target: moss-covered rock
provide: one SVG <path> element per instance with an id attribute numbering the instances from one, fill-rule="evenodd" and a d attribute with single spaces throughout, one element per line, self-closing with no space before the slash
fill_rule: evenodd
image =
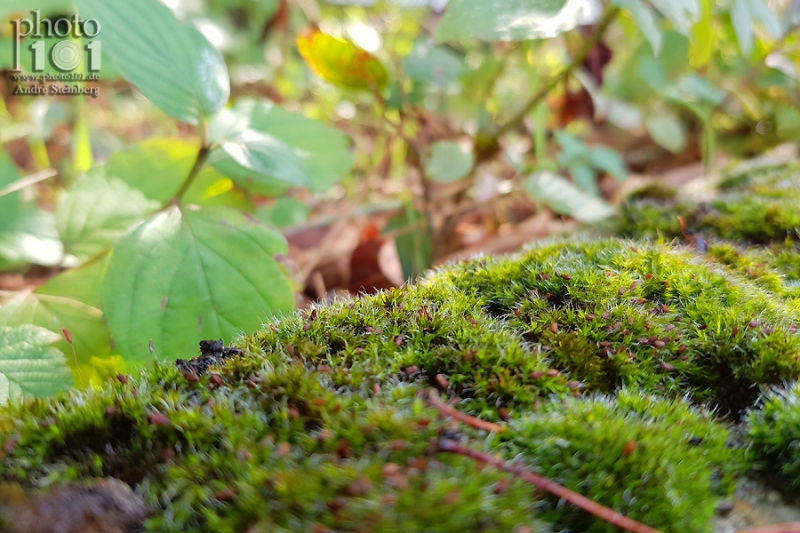
<path id="1" fill-rule="evenodd" d="M 441 531 L 611 531 L 615 529 L 577 509 L 559 503 L 504 473 L 478 466 L 470 458 L 439 452 L 444 439 L 525 463 L 530 468 L 621 513 L 668 532 L 710 532 L 716 503 L 750 465 L 794 479 L 799 469 L 800 407 L 796 391 L 774 395 L 759 404 L 759 395 L 800 377 L 800 260 L 795 219 L 779 191 L 797 172 L 762 168 L 721 182 L 727 205 L 676 207 L 670 194 L 634 201 L 619 224 L 631 233 L 672 237 L 682 234 L 677 215 L 711 237 L 707 251 L 692 246 L 617 239 L 589 240 L 576 237 L 544 242 L 510 258 L 477 258 L 442 268 L 416 284 L 364 298 L 342 300 L 278 320 L 238 340 L 235 350 L 222 350 L 197 362 L 161 363 L 92 391 L 72 391 L 52 400 L 11 405 L 0 414 L 0 517 L 13 532 L 20 499 L 4 497 L 4 486 L 41 495 L 34 501 L 47 501 L 47 490 L 113 477 L 133 486 L 149 510 L 145 531 Z M 489 433 L 442 418 L 420 393 L 433 388 L 467 414 L 499 424 L 503 431 Z M 749 439 L 731 438 L 731 429 L 749 409 Z M 723 235 L 769 243 L 757 248 L 720 240 Z M 755 234 L 749 225 L 773 224 Z M 658 217 L 636 219 L 650 208 Z"/>

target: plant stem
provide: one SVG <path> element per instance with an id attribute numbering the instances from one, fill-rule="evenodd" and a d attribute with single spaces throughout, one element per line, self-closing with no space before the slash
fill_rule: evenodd
<path id="1" fill-rule="evenodd" d="M 166 204 L 177 204 L 185 194 L 203 167 L 213 147 L 204 143 L 198 152 L 195 162 L 188 175 L 181 187 L 171 199 Z"/>
<path id="2" fill-rule="evenodd" d="M 500 137 L 523 122 L 524 119 L 537 104 L 546 97 L 548 93 L 566 78 L 571 72 L 578 68 L 584 63 L 592 49 L 600 42 L 605 32 L 620 12 L 618 7 L 609 8 L 596 26 L 594 33 L 585 41 L 583 47 L 567 66 L 562 69 L 559 73 L 552 77 L 550 81 L 529 99 L 527 103 L 513 116 L 488 136 L 488 141 L 495 141 Z"/>

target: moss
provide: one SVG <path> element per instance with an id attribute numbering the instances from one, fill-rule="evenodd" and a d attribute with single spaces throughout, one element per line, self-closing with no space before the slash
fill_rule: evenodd
<path id="1" fill-rule="evenodd" d="M 677 220 L 678 215 L 682 217 L 688 230 L 701 233 L 705 237 L 742 241 L 753 244 L 765 244 L 781 242 L 788 238 L 796 241 L 800 236 L 800 212 L 797 208 L 800 203 L 800 164 L 778 165 L 749 168 L 726 175 L 719 183 L 716 198 L 705 204 L 697 204 L 661 196 L 657 202 L 646 194 L 631 197 L 622 207 L 617 226 L 620 235 L 631 237 L 654 237 L 677 238 L 683 233 Z"/>
<path id="2" fill-rule="evenodd" d="M 796 496 L 800 495 L 800 387 L 795 382 L 784 389 L 777 389 L 763 396 L 760 408 L 750 413 L 748 430 L 751 443 L 750 451 L 757 470 L 779 488 Z"/>
<path id="3" fill-rule="evenodd" d="M 154 513 L 146 522 L 146 531 L 479 531 L 511 531 L 539 520 L 572 530 L 605 531 L 607 527 L 572 509 L 534 498 L 531 488 L 491 469 L 479 469 L 470 459 L 437 453 L 436 441 L 444 437 L 522 460 L 576 490 L 665 531 L 708 531 L 716 497 L 730 489 L 729 475 L 742 469 L 735 449 L 724 447 L 729 430 L 706 410 L 734 420 L 740 411 L 753 406 L 759 390 L 800 376 L 800 336 L 795 328 L 800 304 L 793 295 L 788 274 L 798 263 L 793 245 L 756 252 L 718 245 L 706 256 L 678 246 L 611 239 L 593 242 L 574 238 L 545 242 L 509 259 L 476 258 L 435 271 L 420 283 L 363 298 L 339 301 L 282 319 L 240 339 L 232 352 L 198 376 L 191 364 L 161 365 L 94 390 L 11 406 L 0 415 L 0 481 L 19 482 L 27 491 L 98 477 L 115 477 L 135 486 Z M 416 393 L 434 386 L 467 413 L 504 424 L 501 436 L 453 426 L 425 404 Z"/>
<path id="4" fill-rule="evenodd" d="M 708 531 L 717 503 L 716 495 L 727 490 L 729 481 L 724 472 L 725 466 L 736 462 L 734 451 L 726 446 L 728 430 L 712 421 L 709 413 L 695 410 L 682 402 L 670 402 L 624 390 L 616 398 L 594 397 L 584 401 L 570 400 L 565 404 L 549 404 L 540 415 L 526 417 L 512 424 L 515 431 L 504 447 L 514 454 L 519 454 L 544 475 L 632 518 L 646 522 L 649 526 L 668 532 Z M 564 509 L 552 498 L 542 504 L 541 515 L 553 521 L 557 528 L 588 532 L 615 532 L 616 528 L 574 509 Z M 669 502 L 669 505 L 654 505 L 654 502 Z"/>

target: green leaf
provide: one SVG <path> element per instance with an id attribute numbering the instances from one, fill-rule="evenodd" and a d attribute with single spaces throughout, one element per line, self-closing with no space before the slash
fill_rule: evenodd
<path id="1" fill-rule="evenodd" d="M 146 198 L 163 204 L 172 198 L 188 175 L 198 153 L 198 146 L 190 141 L 179 139 L 162 139 L 157 138 L 147 140 L 130 148 L 113 153 L 104 166 L 93 169 L 93 172 L 102 172 L 109 178 L 118 178 L 129 186 L 142 192 Z M 183 203 L 205 205 L 224 205 L 248 209 L 249 205 L 234 188 L 233 181 L 207 165 L 200 171 L 184 197 Z"/>
<path id="2" fill-rule="evenodd" d="M 403 60 L 403 70 L 409 78 L 445 90 L 454 86 L 466 68 L 462 59 L 454 53 L 444 48 L 430 45 L 423 41 L 418 41 L 412 50 Z"/>
<path id="3" fill-rule="evenodd" d="M 700 13 L 700 8 L 698 0 L 651 0 L 653 5 L 669 20 L 672 22 L 676 30 L 684 35 L 688 35 L 691 28 L 697 20 Z"/>
<path id="4" fill-rule="evenodd" d="M 646 124 L 648 131 L 655 142 L 660 146 L 673 153 L 679 153 L 685 148 L 686 142 L 686 132 L 683 124 L 675 115 L 654 115 L 647 119 Z"/>
<path id="5" fill-rule="evenodd" d="M 776 121 L 776 128 L 778 136 L 783 140 L 788 141 L 796 141 L 800 136 L 800 110 L 794 106 L 786 104 L 780 104 L 777 108 L 775 113 Z"/>
<path id="6" fill-rule="evenodd" d="M 712 23 L 712 0 L 699 0 L 701 8 L 701 15 L 699 19 L 692 29 L 690 35 L 689 61 L 691 66 L 698 68 L 706 66 L 710 62 L 714 48 L 714 42 L 715 38 Z"/>
<path id="7" fill-rule="evenodd" d="M 398 236 L 395 240 L 395 244 L 403 272 L 405 280 L 413 279 L 423 274 L 432 265 L 432 255 L 433 235 L 429 226 L 419 227 L 413 227 L 424 221 L 424 217 L 410 206 L 406 204 L 406 211 L 389 219 L 385 228 L 385 232 L 407 229 L 407 231 Z"/>
<path id="8" fill-rule="evenodd" d="M 588 150 L 590 164 L 596 169 L 600 170 L 612 176 L 618 181 L 623 181 L 628 175 L 628 171 L 625 166 L 624 162 L 619 152 L 613 149 L 605 147 L 593 147 Z"/>
<path id="9" fill-rule="evenodd" d="M 103 286 L 103 308 L 118 351 L 128 363 L 143 363 L 153 358 L 148 351 L 148 340 L 152 339 L 156 358 L 163 359 L 192 356 L 197 350 L 197 342 L 202 339 L 230 338 L 244 331 L 251 331 L 259 327 L 265 317 L 288 311 L 293 308 L 294 298 L 288 279 L 272 255 L 287 252 L 288 248 L 282 236 L 259 221 L 240 212 L 225 208 L 194 209 L 171 207 L 142 224 L 116 246 Z"/>
<path id="10" fill-rule="evenodd" d="M 48 345 L 58 339 L 58 335 L 45 329 L 31 325 L 26 325 L 15 328 L 0 327 L 0 405 L 24 398 L 39 398 L 54 395 L 60 390 L 72 386 L 72 380 L 63 355 L 60 351 Z"/>
<path id="11" fill-rule="evenodd" d="M 232 179 L 242 187 L 256 193 L 269 194 L 277 186 L 294 186 L 307 187 L 310 183 L 307 171 L 293 149 L 285 143 L 272 136 L 249 129 L 245 129 L 238 132 L 221 143 L 220 148 L 212 153 L 208 161 L 217 170 Z"/>
<path id="12" fill-rule="evenodd" d="M 272 205 L 266 206 L 258 209 L 255 214 L 258 219 L 277 228 L 285 228 L 295 226 L 301 224 L 307 220 L 311 210 L 305 203 L 293 197 L 278 198 Z"/>
<path id="13" fill-rule="evenodd" d="M 160 203 L 149 200 L 139 191 L 132 188 L 119 179 L 107 179 L 101 176 L 89 176 L 81 179 L 70 189 L 62 193 L 58 201 L 55 214 L 56 226 L 66 251 L 81 259 L 86 259 L 112 245 L 128 231 L 132 225 L 142 221 L 147 213 L 157 209 Z"/>
<path id="14" fill-rule="evenodd" d="M 20 211 L 21 203 L 21 196 L 19 192 L 15 192 L 0 196 L 0 234 L 13 224 Z M 0 147 L 0 190 L 20 179 L 20 174 L 16 166 L 7 153 Z"/>
<path id="15" fill-rule="evenodd" d="M 102 27 L 98 37 L 101 41 L 104 55 L 120 74 L 139 88 L 143 95 L 168 114 L 191 125 L 199 124 L 204 117 L 210 117 L 227 102 L 230 90 L 228 73 L 222 56 L 201 33 L 191 26 L 178 20 L 168 8 L 156 0 L 76 0 L 82 19 L 96 18 Z"/>
<path id="16" fill-rule="evenodd" d="M 435 182 L 451 182 L 459 180 L 467 176 L 472 168 L 474 161 L 474 157 L 472 152 L 463 148 L 458 142 L 452 141 L 438 141 L 432 145 L 430 158 L 425 163 L 426 172 Z"/>
<path id="17" fill-rule="evenodd" d="M 274 137 L 293 148 L 297 157 L 302 161 L 310 181 L 309 188 L 316 192 L 326 192 L 350 171 L 355 160 L 355 155 L 351 148 L 351 141 L 346 135 L 336 129 L 297 113 L 291 112 L 280 106 L 264 101 L 241 100 L 230 110 L 238 119 L 235 123 L 241 129 L 249 128 Z"/>
<path id="18" fill-rule="evenodd" d="M 748 0 L 734 0 L 730 10 L 731 22 L 737 37 L 741 50 L 744 55 L 748 56 L 752 50 L 753 43 L 752 20 Z"/>
<path id="19" fill-rule="evenodd" d="M 436 32 L 436 39 L 440 41 L 457 40 L 471 37 L 489 41 L 525 41 L 534 39 L 549 38 L 574 29 L 579 23 L 585 4 L 579 1 L 571 0 L 451 0 Z"/>
<path id="20" fill-rule="evenodd" d="M 45 328 L 58 335 L 59 339 L 55 345 L 61 352 L 71 355 L 72 348 L 60 334 L 63 327 L 71 333 L 82 374 L 88 381 L 100 384 L 109 373 L 103 371 L 111 357 L 110 337 L 101 311 L 100 290 L 108 263 L 107 258 L 76 269 L 68 270 L 54 277 L 34 291 L 24 291 L 11 295 L 2 301 L 0 307 L 0 326 L 19 326 L 30 324 Z M 71 366 L 72 356 L 66 359 Z"/>
<path id="21" fill-rule="evenodd" d="M 593 196 L 599 196 L 599 190 L 597 184 L 597 177 L 594 170 L 587 164 L 582 162 L 576 162 L 568 166 L 568 170 L 573 180 L 582 191 Z"/>
<path id="22" fill-rule="evenodd" d="M 741 49 L 744 55 L 749 55 L 752 50 L 754 35 L 752 25 L 753 22 L 758 21 L 762 23 L 771 37 L 776 38 L 780 37 L 783 32 L 781 24 L 776 15 L 763 0 L 734 0 L 730 10 L 731 21 Z"/>
<path id="23" fill-rule="evenodd" d="M 389 81 L 389 74 L 379 59 L 356 45 L 346 40 L 323 33 L 317 27 L 312 27 L 296 36 L 297 50 L 312 70 L 324 80 L 344 88 L 368 90 L 374 91 L 382 89 Z"/>
<path id="24" fill-rule="evenodd" d="M 554 134 L 555 138 L 562 150 L 558 157 L 559 164 L 567 166 L 573 161 L 586 158 L 588 155 L 586 146 L 580 139 L 562 130 L 557 130 Z"/>
<path id="25" fill-rule="evenodd" d="M 18 266 L 26 264 L 35 264 L 45 266 L 56 266 L 62 263 L 63 255 L 63 247 L 58 237 L 53 214 L 42 210 L 33 204 L 25 204 L 18 215 L 4 226 L 0 228 L 0 270 L 13 266 Z"/>
<path id="26" fill-rule="evenodd" d="M 642 33 L 649 42 L 655 55 L 659 55 L 663 42 L 663 34 L 658 24 L 655 13 L 651 7 L 642 0 L 613 0 L 612 4 L 624 9 L 630 12 Z"/>
<path id="27" fill-rule="evenodd" d="M 547 171 L 540 171 L 534 173 L 523 181 L 523 185 L 526 191 L 533 199 L 543 201 L 559 214 L 573 217 L 583 222 L 595 222 L 611 216 L 614 212 L 612 207 L 599 198 L 585 193 L 557 174 Z"/>

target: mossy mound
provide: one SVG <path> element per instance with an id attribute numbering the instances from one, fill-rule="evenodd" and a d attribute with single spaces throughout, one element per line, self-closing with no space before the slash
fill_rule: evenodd
<path id="1" fill-rule="evenodd" d="M 661 237 L 668 239 L 679 238 L 687 231 L 696 232 L 707 238 L 718 238 L 736 241 L 743 244 L 781 244 L 788 240 L 797 242 L 800 238 L 800 163 L 788 164 L 750 165 L 723 177 L 716 186 L 716 198 L 707 202 L 682 201 L 673 193 L 659 185 L 651 186 L 636 193 L 623 205 L 616 229 L 621 236 L 654 238 Z M 681 228 L 678 215 L 684 220 L 685 228 Z"/>
<path id="2" fill-rule="evenodd" d="M 570 239 L 543 243 L 509 259 L 478 258 L 442 269 L 417 284 L 363 298 L 341 301 L 273 322 L 236 343 L 241 353 L 230 352 L 204 374 L 190 364 L 165 364 L 97 390 L 12 406 L 0 415 L 0 479 L 30 491 L 103 477 L 119 478 L 135 487 L 153 514 L 145 523 L 145 531 L 523 531 L 534 524 L 536 530 L 614 531 L 614 527 L 534 492 L 530 486 L 461 456 L 438 452 L 441 438 L 526 462 L 531 468 L 619 512 L 666 531 L 710 531 L 716 501 L 732 487 L 731 478 L 746 466 L 742 449 L 730 446 L 728 425 L 756 403 L 759 391 L 800 376 L 800 336 L 797 332 L 799 304 L 777 254 L 757 259 L 760 269 L 770 272 L 769 291 L 746 271 L 754 266 L 746 254 L 718 262 L 685 247 L 610 239 L 597 242 Z M 431 387 L 459 402 L 458 409 L 502 425 L 502 433 L 487 433 L 440 418 L 418 393 Z"/>

